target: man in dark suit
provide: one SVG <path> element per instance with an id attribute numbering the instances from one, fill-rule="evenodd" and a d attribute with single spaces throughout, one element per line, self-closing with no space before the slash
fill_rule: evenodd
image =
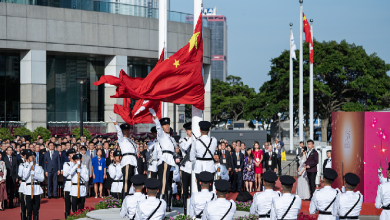
<path id="1" fill-rule="evenodd" d="M 12 155 L 13 153 L 12 147 L 8 146 L 6 150 L 6 154 L 4 158 L 4 160 L 6 167 L 7 172 L 6 181 L 7 192 L 11 193 L 8 195 L 9 201 L 9 208 L 13 208 L 13 204 L 14 192 L 16 183 L 18 180 L 18 166 L 16 157 Z M 4 207 L 7 207 L 7 203 L 5 199 L 4 203 Z"/>
<path id="2" fill-rule="evenodd" d="M 62 151 L 60 156 L 61 160 L 61 169 L 62 171 L 62 167 L 65 162 L 69 162 L 70 161 L 68 157 L 66 155 L 67 151 L 71 148 L 71 146 L 70 142 L 66 142 L 68 143 L 63 143 L 61 144 L 65 144 L 65 150 Z"/>
<path id="3" fill-rule="evenodd" d="M 49 145 L 49 150 L 44 156 L 44 169 L 46 177 L 48 177 L 47 181 L 48 181 L 48 194 L 49 200 L 51 197 L 58 198 L 58 190 L 57 183 L 58 185 L 57 178 L 60 173 L 61 168 L 61 164 L 59 152 L 54 150 L 54 143 L 50 142 Z"/>
<path id="4" fill-rule="evenodd" d="M 240 192 L 242 187 L 243 179 L 244 159 L 244 155 L 240 152 L 241 150 L 240 146 L 237 145 L 235 149 L 235 153 L 234 151 L 232 155 L 233 171 L 233 179 L 232 192 L 234 193 L 238 188 L 238 192 Z"/>
<path id="5" fill-rule="evenodd" d="M 88 144 L 89 149 L 86 154 L 89 156 L 90 156 L 91 160 L 96 156 L 95 144 L 93 142 L 89 142 L 89 146 Z"/>
<path id="6" fill-rule="evenodd" d="M 281 169 L 281 155 L 282 147 L 281 143 L 280 143 L 278 138 L 275 139 L 275 144 L 273 146 L 273 150 L 277 155 L 277 161 L 278 175 L 281 175 L 282 170 Z"/>
<path id="7" fill-rule="evenodd" d="M 224 165 L 228 171 L 229 172 L 231 171 L 232 167 L 230 152 L 226 150 L 226 143 L 222 142 L 221 143 L 221 150 L 219 152 L 220 164 Z"/>
<path id="8" fill-rule="evenodd" d="M 326 168 L 330 168 L 331 170 L 332 166 L 331 155 L 331 150 L 329 150 L 326 152 L 327 158 L 324 160 L 322 172 L 323 173 Z"/>
<path id="9" fill-rule="evenodd" d="M 277 171 L 277 155 L 273 150 L 273 146 L 269 144 L 268 147 L 268 153 L 267 151 L 264 155 L 264 161 L 265 169 L 266 171 L 270 170 L 276 173 Z"/>
<path id="10" fill-rule="evenodd" d="M 308 150 L 306 164 L 306 170 L 309 182 L 311 196 L 310 199 L 310 201 L 316 188 L 315 184 L 315 180 L 317 172 L 318 157 L 318 153 L 314 148 L 314 141 L 312 140 L 308 140 L 307 143 Z"/>
<path id="11" fill-rule="evenodd" d="M 109 142 L 107 141 L 106 140 L 103 144 L 103 152 L 102 157 L 105 158 L 109 158 L 110 156 Z"/>

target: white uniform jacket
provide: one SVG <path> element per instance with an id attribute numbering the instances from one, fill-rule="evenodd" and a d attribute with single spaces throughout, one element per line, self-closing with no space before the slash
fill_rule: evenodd
<path id="1" fill-rule="evenodd" d="M 64 191 L 69 192 L 71 191 L 71 176 L 70 171 L 72 170 L 73 166 L 76 166 L 77 169 L 77 165 L 76 165 L 72 162 L 65 162 L 63 166 L 63 181 L 66 181 Z"/>
<path id="2" fill-rule="evenodd" d="M 146 200 L 146 195 L 143 194 L 139 192 L 137 192 L 133 194 L 135 195 L 130 195 L 126 196 L 122 204 L 120 215 L 123 218 L 127 217 L 126 216 L 131 219 L 134 219 L 134 216 L 136 212 L 136 207 L 138 202 L 141 201 Z"/>
<path id="3" fill-rule="evenodd" d="M 191 152 L 190 147 L 192 148 L 193 138 L 195 136 L 190 137 L 180 138 L 179 143 L 183 158 L 189 153 Z M 192 170 L 192 163 L 189 159 L 184 165 L 185 166 L 181 166 L 180 169 L 182 171 L 191 174 Z"/>
<path id="4" fill-rule="evenodd" d="M 217 199 L 216 195 L 212 192 L 211 192 L 207 189 L 203 189 L 199 192 L 194 192 L 191 196 L 188 215 L 193 218 L 201 219 L 202 215 L 203 215 L 203 211 L 207 202 L 213 201 Z"/>
<path id="5" fill-rule="evenodd" d="M 119 125 L 115 125 L 116 131 L 117 131 L 118 143 L 120 147 L 122 155 L 129 153 L 134 154 L 132 155 L 127 155 L 123 156 L 121 163 L 122 168 L 123 167 L 129 164 L 132 166 L 137 167 L 137 159 L 136 161 L 137 148 L 135 143 L 129 139 L 124 137 L 121 129 Z"/>
<path id="6" fill-rule="evenodd" d="M 108 170 L 110 177 L 114 180 L 111 185 L 111 192 L 117 193 L 121 193 L 122 192 L 123 184 L 123 176 L 121 166 L 120 164 L 110 164 Z"/>
<path id="7" fill-rule="evenodd" d="M 79 192 L 80 192 L 79 196 L 81 197 L 85 197 L 87 193 L 86 192 L 86 188 L 85 183 L 89 181 L 88 169 L 81 167 L 79 170 L 78 165 L 75 164 L 70 171 L 70 172 L 72 183 L 70 194 L 72 196 L 78 196 L 78 188 L 77 184 L 78 180 L 78 172 L 80 172 L 80 187 Z"/>
<path id="8" fill-rule="evenodd" d="M 295 200 L 289 211 L 285 216 L 284 219 L 297 219 L 297 217 L 301 209 L 301 206 L 302 202 L 299 196 L 290 194 L 291 193 L 286 193 L 282 195 L 283 196 L 273 198 L 271 209 L 271 213 L 270 218 L 272 220 L 276 220 L 281 219 L 286 212 L 291 203 L 295 196 Z"/>
<path id="9" fill-rule="evenodd" d="M 206 203 L 202 217 L 202 220 L 221 220 L 224 215 L 224 220 L 232 220 L 234 215 L 236 211 L 236 205 L 234 201 L 232 200 L 227 200 L 224 198 L 217 198 L 219 199 Z"/>
<path id="10" fill-rule="evenodd" d="M 321 220 L 334 220 L 337 218 L 332 214 L 337 212 L 337 200 L 340 195 L 341 195 L 341 191 L 338 189 L 334 189 L 330 186 L 326 186 L 323 188 L 315 191 L 314 193 L 311 201 L 309 210 L 310 214 L 314 214 L 318 211 L 322 212 L 326 212 L 329 214 L 319 214 L 318 219 Z"/>
<path id="11" fill-rule="evenodd" d="M 265 191 L 257 193 L 253 196 L 253 202 L 250 209 L 250 214 L 262 216 L 264 216 L 265 217 L 261 217 L 258 219 L 265 220 L 267 220 L 271 218 L 266 216 L 270 216 L 272 204 L 273 199 L 281 196 L 281 192 L 275 191 L 271 189 L 266 189 Z"/>
<path id="12" fill-rule="evenodd" d="M 31 195 L 31 193 L 34 195 L 40 195 L 44 192 L 43 191 L 39 183 L 44 181 L 44 172 L 41 166 L 37 165 L 37 163 L 34 167 L 32 162 L 26 164 L 28 165 L 23 168 L 23 179 L 26 179 L 26 186 L 24 191 L 24 195 Z M 31 178 L 33 182 L 33 192 L 32 192 L 31 191 Z M 33 166 L 33 171 L 31 171 L 31 167 Z"/>
<path id="13" fill-rule="evenodd" d="M 360 214 L 361 209 L 363 201 L 363 195 L 359 192 L 347 191 L 344 193 L 340 193 L 342 194 L 338 197 L 337 206 L 336 204 L 337 212 L 332 213 L 336 216 L 345 216 L 348 211 L 354 206 L 356 202 L 358 202 L 354 209 L 347 215 L 352 217 L 356 216 L 359 216 Z"/>
<path id="14" fill-rule="evenodd" d="M 222 179 L 225 180 L 229 180 L 229 175 L 227 170 L 226 167 L 218 162 L 214 164 L 215 169 L 214 180 Z"/>
<path id="15" fill-rule="evenodd" d="M 20 184 L 18 192 L 20 193 L 24 193 L 24 192 L 26 185 L 26 179 L 23 178 L 23 171 L 25 166 L 28 166 L 28 163 L 24 162 L 20 164 L 19 163 L 18 171 L 18 175 L 21 181 L 22 179 L 22 182 Z M 4 176 L 5 177 L 6 175 L 6 170 Z"/>
<path id="16" fill-rule="evenodd" d="M 217 147 L 217 140 L 213 137 L 209 137 L 206 135 L 202 135 L 200 138 L 195 141 L 191 150 L 190 160 L 193 162 L 195 161 L 195 165 L 194 170 L 196 174 L 198 174 L 203 171 L 207 171 L 214 174 L 215 170 L 213 156 L 215 151 Z M 206 146 L 206 147 L 201 143 L 203 142 Z M 209 151 L 205 149 L 208 147 Z"/>
<path id="17" fill-rule="evenodd" d="M 176 146 L 176 141 L 168 134 L 163 131 L 162 127 L 158 118 L 152 120 L 156 123 L 157 137 L 157 139 L 161 147 L 162 151 L 162 155 L 157 159 L 159 159 L 157 165 L 159 165 L 163 163 L 164 162 L 171 166 L 175 166 L 176 165 L 173 156 Z"/>
<path id="18" fill-rule="evenodd" d="M 148 198 L 142 201 L 137 202 L 136 213 L 135 220 L 145 220 L 149 218 L 152 214 L 154 212 L 153 216 L 149 219 L 152 220 L 161 220 L 165 218 L 166 209 L 167 203 L 163 200 L 158 199 L 155 197 L 148 197 Z M 161 201 L 161 205 L 159 207 L 159 205 Z"/>
<path id="19" fill-rule="evenodd" d="M 375 202 L 375 207 L 378 209 L 380 209 L 384 207 L 390 207 L 390 182 L 388 182 L 378 186 L 377 194 Z M 390 219 L 390 210 L 386 208 L 387 209 L 383 209 L 381 214 L 380 216 L 380 220 L 386 220 Z"/>
<path id="20" fill-rule="evenodd" d="M 149 141 L 147 147 L 148 149 L 151 154 L 150 154 L 152 158 L 152 163 L 150 164 L 148 164 L 148 171 L 152 172 L 156 172 L 158 171 L 157 164 L 158 160 L 158 156 L 159 152 L 161 155 L 161 149 L 157 140 L 155 139 L 151 141 Z M 160 148 L 160 150 L 157 149 Z M 148 160 L 147 162 L 149 162 Z"/>

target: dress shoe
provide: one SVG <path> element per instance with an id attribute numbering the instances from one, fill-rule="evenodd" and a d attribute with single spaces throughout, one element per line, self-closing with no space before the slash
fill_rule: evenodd
<path id="1" fill-rule="evenodd" d="M 49 196 L 48 195 L 48 199 L 51 199 L 53 197 Z"/>

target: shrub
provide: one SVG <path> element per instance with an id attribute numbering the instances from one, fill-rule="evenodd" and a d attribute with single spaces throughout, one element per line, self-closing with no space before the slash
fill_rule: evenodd
<path id="1" fill-rule="evenodd" d="M 252 200 L 251 200 L 247 202 L 240 202 L 236 201 L 235 204 L 236 202 L 236 210 L 239 211 L 245 211 L 249 212 L 250 210 L 250 208 L 252 204 Z"/>
<path id="2" fill-rule="evenodd" d="M 28 129 L 24 127 L 19 127 L 17 128 L 16 128 L 13 130 L 14 136 L 19 135 L 19 136 L 26 135 L 30 135 L 31 137 L 32 133 L 29 129 Z"/>
<path id="3" fill-rule="evenodd" d="M 66 219 L 67 220 L 72 220 L 82 218 L 86 218 L 86 214 L 91 211 L 95 210 L 95 209 L 91 207 L 92 208 L 88 207 L 83 208 L 85 209 L 79 209 L 79 210 L 75 212 L 70 214 Z"/>
<path id="4" fill-rule="evenodd" d="M 249 214 L 248 216 L 246 215 L 242 217 L 234 218 L 234 220 L 256 220 L 260 218 L 256 215 L 253 215 Z"/>
<path id="5" fill-rule="evenodd" d="M 50 130 L 46 129 L 48 128 L 41 127 L 37 127 L 33 132 L 32 136 L 33 140 L 37 140 L 37 136 L 40 135 L 42 136 L 44 142 L 48 140 L 49 138 L 50 140 L 51 134 Z"/>
<path id="6" fill-rule="evenodd" d="M 178 200 L 177 201 L 176 197 L 173 197 L 172 200 L 172 206 L 175 207 L 183 207 L 183 203 L 182 199 Z"/>
<path id="7" fill-rule="evenodd" d="M 192 220 L 192 219 L 191 217 L 187 215 L 186 217 L 186 215 L 182 215 L 178 213 L 177 214 L 177 215 L 173 217 L 166 217 L 165 220 Z"/>
<path id="8" fill-rule="evenodd" d="M 89 131 L 85 128 L 83 128 L 83 136 L 84 136 L 88 139 L 86 140 L 91 140 L 92 137 Z M 74 137 L 78 138 L 76 139 L 80 138 L 80 128 L 76 128 L 72 130 L 72 134 L 76 136 Z"/>
<path id="9" fill-rule="evenodd" d="M 6 128 L 0 128 L 0 139 L 4 140 L 3 141 L 8 138 L 9 139 L 11 140 L 12 138 L 11 132 Z"/>
<path id="10" fill-rule="evenodd" d="M 110 195 L 111 196 L 106 197 L 98 203 L 96 203 L 94 204 L 95 208 L 95 210 L 103 209 L 114 208 L 121 208 L 122 204 L 122 200 L 118 199 L 115 198 Z"/>

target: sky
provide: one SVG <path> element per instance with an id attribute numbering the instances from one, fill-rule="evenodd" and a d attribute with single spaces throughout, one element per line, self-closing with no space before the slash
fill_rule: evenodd
<path id="1" fill-rule="evenodd" d="M 282 51 L 289 49 L 289 23 L 293 23 L 293 32 L 296 44 L 299 50 L 299 0 L 242 0 L 238 1 L 228 0 L 203 0 L 203 8 L 213 8 L 217 5 L 217 14 L 226 16 L 228 28 L 228 75 L 240 76 L 245 84 L 257 91 L 264 82 L 270 80 L 268 74 L 271 65 L 270 60 L 280 55 Z M 389 64 L 390 60 L 390 12 L 390 0 L 329 0 L 325 1 L 303 0 L 303 11 L 308 20 L 313 19 L 313 36 L 320 42 L 334 40 L 338 42 L 344 39 L 349 43 L 354 43 L 364 48 L 368 54 L 375 53 Z M 170 0 L 170 10 L 193 14 L 193 0 Z"/>

